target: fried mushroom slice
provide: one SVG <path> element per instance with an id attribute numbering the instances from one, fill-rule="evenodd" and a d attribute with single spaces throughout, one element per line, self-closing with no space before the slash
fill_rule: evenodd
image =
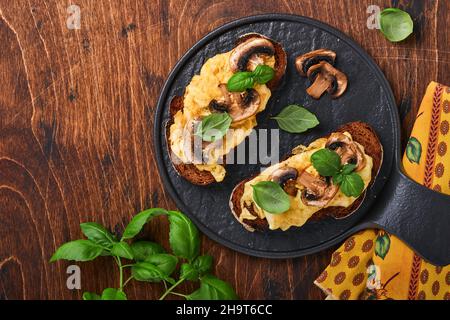
<path id="1" fill-rule="evenodd" d="M 314 65 L 318 64 L 323 61 L 327 62 L 333 66 L 336 58 L 336 54 L 334 51 L 326 49 L 319 49 L 307 53 L 300 56 L 296 58 L 295 65 L 298 71 L 301 76 L 306 77 L 309 69 Z"/>
<path id="2" fill-rule="evenodd" d="M 366 159 L 363 152 L 358 144 L 357 144 L 345 134 L 339 132 L 337 133 L 332 133 L 328 139 L 326 143 L 325 147 L 336 152 L 341 158 L 341 165 L 350 164 L 355 164 L 355 171 L 360 171 L 365 167 L 366 163 Z"/>
<path id="3" fill-rule="evenodd" d="M 229 92 L 226 87 L 226 84 L 218 85 L 224 96 L 220 99 L 215 99 L 210 102 L 209 105 L 211 112 L 227 112 L 230 116 L 232 118 L 232 122 L 235 123 L 242 121 L 250 117 L 255 115 L 258 111 L 261 102 L 260 97 L 257 91 L 253 89 L 248 89 L 243 92 Z"/>
<path id="4" fill-rule="evenodd" d="M 334 197 L 338 191 L 339 187 L 336 185 L 334 185 L 329 177 L 316 176 L 307 172 L 305 169 L 297 178 L 297 183 L 305 187 L 302 191 L 301 198 L 302 202 L 307 206 L 321 207 L 325 207 Z"/>
<path id="5" fill-rule="evenodd" d="M 298 189 L 296 186 L 296 180 L 298 176 L 298 171 L 294 168 L 286 166 L 278 169 L 273 172 L 271 176 L 271 181 L 278 183 L 284 190 L 287 194 L 294 197 L 297 195 Z"/>
<path id="6" fill-rule="evenodd" d="M 307 90 L 308 94 L 315 99 L 319 99 L 326 91 L 330 94 L 333 99 L 340 97 L 346 90 L 348 81 L 347 76 L 342 72 L 335 68 L 330 64 L 323 61 L 311 67 L 310 67 L 307 74 L 312 84 Z"/>
<path id="7" fill-rule="evenodd" d="M 258 38 L 254 37 L 256 38 L 251 38 L 245 41 L 234 48 L 230 56 L 230 67 L 233 72 L 244 71 L 253 71 L 258 64 L 265 64 L 261 56 L 272 56 L 275 54 L 275 50 L 274 46 L 271 41 L 265 38 Z"/>

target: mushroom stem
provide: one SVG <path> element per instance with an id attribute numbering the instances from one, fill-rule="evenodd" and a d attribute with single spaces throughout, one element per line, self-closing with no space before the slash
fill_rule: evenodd
<path id="1" fill-rule="evenodd" d="M 323 61 L 309 68 L 308 73 L 308 78 L 314 83 L 307 89 L 307 93 L 315 99 L 319 99 L 326 90 L 331 96 L 334 99 L 342 95 L 346 91 L 348 81 L 346 75 L 328 63 Z"/>
<path id="2" fill-rule="evenodd" d="M 309 95 L 315 99 L 319 99 L 323 94 L 326 90 L 327 91 L 331 84 L 331 81 L 325 77 L 320 73 L 319 73 L 316 78 L 312 85 L 306 90 L 308 94 Z"/>

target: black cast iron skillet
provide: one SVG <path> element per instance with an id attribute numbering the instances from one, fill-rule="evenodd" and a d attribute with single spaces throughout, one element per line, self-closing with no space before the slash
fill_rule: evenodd
<path id="1" fill-rule="evenodd" d="M 314 253 L 336 244 L 357 231 L 367 228 L 379 227 L 400 237 L 426 259 L 437 265 L 447 265 L 450 261 L 450 197 L 432 191 L 412 181 L 403 174 L 401 168 L 400 127 L 397 109 L 390 86 L 379 68 L 364 50 L 342 32 L 315 20 L 293 15 L 271 14 L 244 18 L 222 26 L 210 33 L 193 46 L 179 61 L 166 82 L 158 102 L 155 118 L 154 138 L 158 168 L 166 189 L 181 211 L 187 214 L 206 235 L 218 242 L 235 250 L 254 256 L 273 258 L 290 258 Z M 347 218 L 339 220 L 331 218 L 316 222 L 309 222 L 300 228 L 292 228 L 287 231 L 274 231 L 266 233 L 248 232 L 232 216 L 228 203 L 233 188 L 240 181 L 259 172 L 261 165 L 227 165 L 227 175 L 224 182 L 203 187 L 193 185 L 177 175 L 170 162 L 165 136 L 165 125 L 168 120 L 170 99 L 176 95 L 183 95 L 185 88 L 207 59 L 217 54 L 231 50 L 238 36 L 251 32 L 256 32 L 267 36 L 282 44 L 288 55 L 287 71 L 283 82 L 274 93 L 265 111 L 258 115 L 258 129 L 277 129 L 277 123 L 269 118 L 287 105 L 295 103 L 304 105 L 318 117 L 320 125 L 304 134 L 295 135 L 280 131 L 280 158 L 289 153 L 292 148 L 300 144 L 307 144 L 320 137 L 325 136 L 345 123 L 357 120 L 367 122 L 376 130 L 384 149 L 384 159 L 379 175 L 367 193 L 365 201 L 357 211 Z M 294 65 L 295 56 L 320 48 L 329 48 L 337 53 L 337 67 L 346 73 L 349 79 L 348 91 L 340 99 L 332 100 L 327 95 L 315 102 L 306 93 L 309 82 L 297 74 Z"/>

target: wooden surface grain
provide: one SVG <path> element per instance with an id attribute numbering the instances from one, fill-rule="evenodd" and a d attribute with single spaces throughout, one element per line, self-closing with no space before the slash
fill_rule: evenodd
<path id="1" fill-rule="evenodd" d="M 192 1 L 136 0 L 132 1 L 80 0 L 65 1 L 47 0 L 0 0 L 0 299 L 80 299 L 82 291 L 100 291 L 106 287 L 117 286 L 118 276 L 112 261 L 104 257 L 91 263 L 78 263 L 82 271 L 82 290 L 68 290 L 66 284 L 68 263 L 49 264 L 48 260 L 56 248 L 64 242 L 81 237 L 79 223 L 89 221 L 98 221 L 119 232 L 134 214 L 146 208 L 159 206 L 174 209 L 174 205 L 165 192 L 157 173 L 152 146 L 153 113 L 158 95 L 169 72 L 184 52 L 209 31 L 236 18 L 255 14 L 279 12 L 309 16 L 330 24 L 348 34 L 374 57 L 392 86 L 402 119 L 404 139 L 409 133 L 426 86 L 432 80 L 450 85 L 449 0 L 383 1 L 373 0 L 333 1 L 329 0 L 241 1 Z M 232 251 L 204 237 L 201 250 L 214 256 L 216 263 L 215 274 L 232 283 L 241 299 L 321 299 L 324 295 L 311 283 L 328 264 L 333 249 L 299 259 L 274 261 L 249 257 Z M 411 13 L 415 23 L 414 35 L 401 44 L 391 44 L 376 30 L 367 29 L 367 6 L 372 5 L 400 7 Z M 153 299 L 160 296 L 161 286 L 135 283 L 128 287 L 127 292 L 130 299 Z M 157 218 L 147 229 L 145 237 L 167 243 L 167 221 Z M 71 3 L 81 7 L 81 30 L 67 29 L 67 8 Z M 192 285 L 186 285 L 183 290 L 193 290 Z"/>

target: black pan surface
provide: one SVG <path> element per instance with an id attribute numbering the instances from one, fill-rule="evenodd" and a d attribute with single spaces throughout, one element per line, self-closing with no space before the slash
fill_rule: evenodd
<path id="1" fill-rule="evenodd" d="M 205 234 L 214 240 L 233 249 L 250 255 L 273 258 L 296 257 L 316 252 L 336 243 L 354 229 L 366 214 L 373 203 L 376 196 L 382 189 L 393 165 L 394 155 L 398 146 L 399 126 L 397 110 L 389 84 L 382 73 L 369 55 L 352 40 L 341 32 L 323 23 L 304 17 L 280 14 L 272 14 L 249 17 L 232 22 L 217 29 L 207 35 L 191 48 L 180 60 L 170 75 L 162 91 L 157 107 L 154 132 L 156 154 L 159 171 L 166 189 L 180 210 L 188 215 Z M 312 141 L 327 134 L 346 123 L 357 120 L 367 122 L 376 130 L 384 149 L 383 165 L 375 182 L 368 192 L 365 200 L 360 208 L 350 217 L 340 220 L 330 218 L 317 222 L 309 222 L 301 228 L 292 228 L 285 232 L 277 231 L 266 233 L 249 233 L 233 217 L 229 208 L 229 197 L 234 186 L 242 180 L 259 172 L 261 165 L 227 165 L 227 177 L 222 183 L 203 187 L 192 185 L 177 174 L 170 163 L 165 136 L 165 126 L 169 116 L 169 102 L 174 95 L 183 95 L 185 88 L 207 59 L 219 53 L 231 50 L 237 38 L 242 35 L 251 32 L 257 32 L 273 39 L 283 45 L 288 56 L 288 64 L 284 81 L 274 93 L 265 111 L 258 116 L 258 129 L 276 129 L 278 124 L 269 118 L 278 113 L 286 106 L 294 103 L 303 105 L 314 113 L 320 121 L 320 125 L 304 134 L 291 134 L 280 131 L 280 158 L 289 153 L 292 148 L 300 144 L 308 144 Z M 334 50 L 337 54 L 336 66 L 347 74 L 349 81 L 348 91 L 340 98 L 332 101 L 327 94 L 317 101 L 309 97 L 305 90 L 309 85 L 309 81 L 299 76 L 294 67 L 295 57 L 303 53 L 320 48 L 328 48 Z"/>

